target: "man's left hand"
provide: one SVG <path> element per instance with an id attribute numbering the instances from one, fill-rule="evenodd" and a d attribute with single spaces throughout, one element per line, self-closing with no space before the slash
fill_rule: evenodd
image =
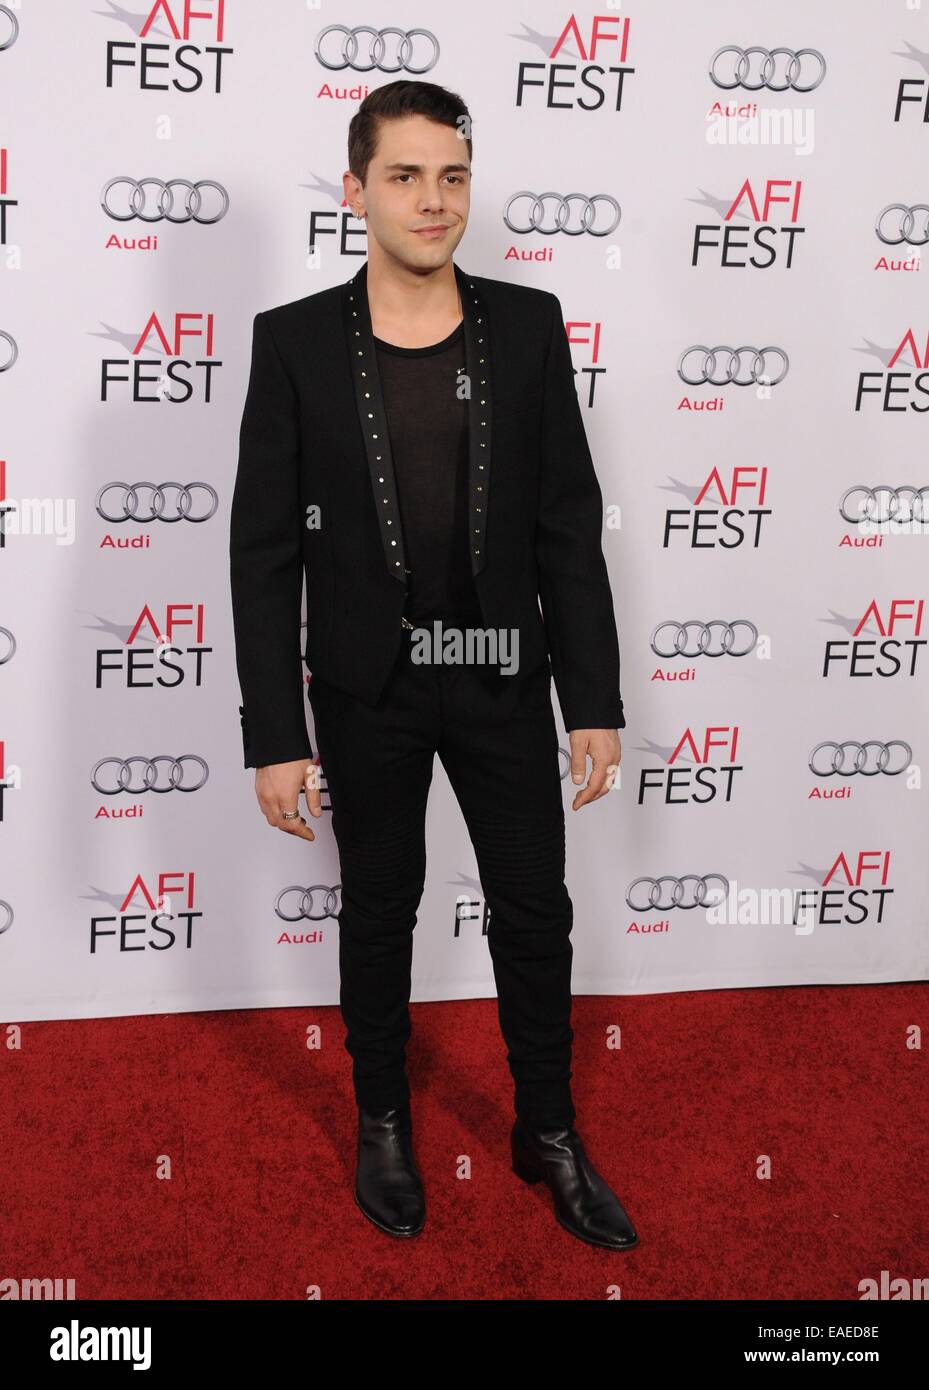
<path id="1" fill-rule="evenodd" d="M 577 729 L 569 732 L 571 751 L 571 768 L 572 780 L 576 783 L 583 782 L 586 772 L 587 757 L 590 757 L 592 766 L 588 782 L 576 795 L 572 804 L 572 810 L 577 810 L 585 804 L 601 797 L 612 788 L 622 755 L 621 744 L 618 729 Z"/>

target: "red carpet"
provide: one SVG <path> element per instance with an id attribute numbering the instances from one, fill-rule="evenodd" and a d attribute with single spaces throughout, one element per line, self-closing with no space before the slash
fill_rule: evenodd
<path id="1" fill-rule="evenodd" d="M 592 1159 L 621 1197 L 640 1233 L 640 1246 L 622 1255 L 585 1246 L 555 1224 L 546 1188 L 525 1186 L 509 1171 L 510 1083 L 494 1000 L 415 1005 L 409 1058 L 416 1150 L 430 1210 L 423 1234 L 405 1242 L 380 1233 L 364 1219 L 351 1198 L 356 1117 L 337 1008 L 228 1012 L 22 1025 L 22 1051 L 2 1050 L 3 1213 L 0 1278 L 74 1278 L 77 1298 L 304 1299 L 313 1285 L 324 1299 L 604 1299 L 617 1284 L 623 1299 L 857 1299 L 862 1278 L 927 1276 L 929 1129 L 925 1051 L 907 1049 L 907 1029 L 926 1024 L 925 985 L 781 988 L 576 1000 L 574 1093 L 580 1131 Z M 304 1033 L 311 1022 L 322 1025 L 322 1050 L 306 1050 Z M 622 1025 L 622 1049 L 606 1049 L 607 1029 Z M 761 1155 L 771 1156 L 771 1180 L 756 1177 Z M 171 1161 L 171 1179 L 156 1176 L 164 1155 Z M 470 1179 L 459 1178 L 464 1155 L 470 1160 Z"/>

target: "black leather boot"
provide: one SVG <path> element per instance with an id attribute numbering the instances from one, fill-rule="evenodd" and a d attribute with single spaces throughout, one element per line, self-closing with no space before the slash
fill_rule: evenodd
<path id="1" fill-rule="evenodd" d="M 588 1243 L 618 1250 L 630 1249 L 638 1243 L 638 1236 L 627 1214 L 615 1194 L 593 1167 L 573 1126 L 541 1129 L 534 1129 L 518 1117 L 511 1133 L 512 1168 L 515 1174 L 530 1185 L 543 1180 L 553 1194 L 556 1220 L 572 1234 Z"/>
<path id="2" fill-rule="evenodd" d="M 425 1195 L 412 1150 L 412 1126 L 409 1108 L 369 1111 L 359 1106 L 358 1142 L 355 1199 L 361 1211 L 380 1229 L 394 1236 L 414 1236 L 422 1230 L 425 1220 Z"/>

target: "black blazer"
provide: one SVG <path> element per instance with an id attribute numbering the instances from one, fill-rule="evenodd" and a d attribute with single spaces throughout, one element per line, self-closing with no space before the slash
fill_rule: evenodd
<path id="1" fill-rule="evenodd" d="M 366 262 L 348 282 L 259 313 L 254 318 L 250 375 L 241 424 L 229 543 L 232 606 L 245 767 L 313 756 L 306 720 L 304 660 L 312 673 L 371 704 L 376 703 L 400 649 L 406 582 L 404 543 L 368 305 Z M 624 728 L 618 642 L 611 591 L 601 544 L 602 501 L 577 398 L 571 356 L 559 299 L 545 290 L 467 274 L 454 264 L 464 315 L 468 401 L 471 563 L 485 627 L 519 629 L 519 674 L 549 663 L 566 728 Z M 306 578 L 306 643 L 300 651 L 303 574 Z M 307 508 L 317 505 L 321 514 L 319 527 L 307 526 Z"/>

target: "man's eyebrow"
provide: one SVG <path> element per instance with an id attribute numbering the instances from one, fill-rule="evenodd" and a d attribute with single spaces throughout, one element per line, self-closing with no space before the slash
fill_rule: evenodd
<path id="1" fill-rule="evenodd" d="M 395 162 L 384 166 L 387 171 L 396 170 L 411 172 L 423 172 L 424 165 Z M 468 166 L 461 163 L 452 163 L 441 166 L 440 173 L 451 172 L 468 172 Z"/>

